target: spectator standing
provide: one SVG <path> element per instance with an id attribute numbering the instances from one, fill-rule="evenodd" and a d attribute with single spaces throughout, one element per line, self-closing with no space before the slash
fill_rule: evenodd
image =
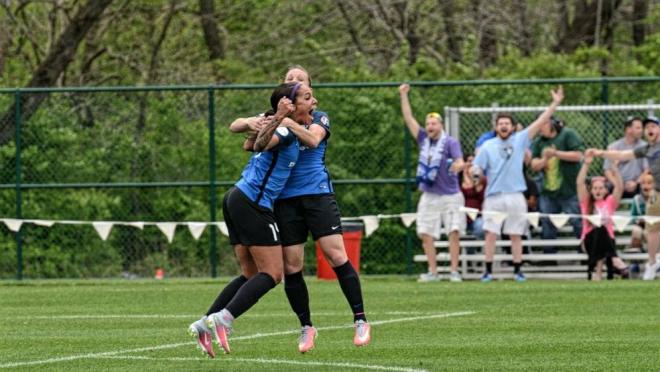
<path id="1" fill-rule="evenodd" d="M 438 281 L 439 277 L 437 272 L 436 251 L 434 241 L 440 238 L 443 225 L 449 240 L 450 262 L 450 281 L 457 282 L 462 280 L 458 268 L 458 260 L 460 251 L 459 242 L 459 235 L 465 232 L 466 219 L 460 209 L 465 203 L 464 197 L 459 188 L 458 174 L 463 168 L 464 163 L 460 142 L 447 134 L 443 129 L 442 117 L 437 113 L 430 113 L 426 115 L 425 128 L 421 128 L 413 115 L 408 96 L 410 88 L 409 84 L 404 84 L 399 87 L 402 114 L 406 125 L 419 147 L 419 159 L 417 171 L 417 177 L 419 189 L 422 193 L 417 209 L 417 233 L 421 240 L 428 262 L 428 272 L 420 275 L 419 281 Z"/>
<path id="2" fill-rule="evenodd" d="M 483 283 L 492 281 L 492 265 L 496 239 L 500 232 L 502 225 L 502 221 L 495 212 L 506 213 L 503 229 L 503 233 L 510 235 L 513 258 L 515 281 L 525 281 L 526 279 L 520 268 L 522 263 L 522 243 L 521 236 L 527 230 L 527 221 L 524 215 L 527 211 L 527 204 L 523 194 L 526 189 L 526 184 L 523 172 L 523 165 L 526 151 L 531 141 L 539 131 L 542 125 L 549 119 L 564 98 L 563 89 L 559 88 L 551 92 L 552 102 L 546 110 L 527 128 L 519 132 L 514 133 L 514 122 L 512 117 L 507 114 L 499 113 L 495 121 L 497 137 L 484 143 L 475 159 L 472 171 L 473 176 L 480 177 L 486 172 L 489 176 L 489 181 L 484 202 L 484 230 L 486 230 L 485 249 L 485 271 L 481 279 Z"/>
<path id="3" fill-rule="evenodd" d="M 570 128 L 565 128 L 563 122 L 551 116 L 541 126 L 539 131 L 540 135 L 532 145 L 532 154 L 531 169 L 536 172 L 543 172 L 543 179 L 539 201 L 539 209 L 540 213 L 554 214 L 559 213 L 580 214 L 580 209 L 576 189 L 576 181 L 580 166 L 580 161 L 585 147 L 582 140 L 576 132 Z M 542 217 L 541 222 L 543 239 L 555 239 L 557 235 L 557 229 L 547 217 Z M 575 237 L 581 237 L 581 222 L 579 218 L 571 218 L 571 223 Z M 556 253 L 556 247 L 546 247 L 543 252 L 550 253 Z"/>
<path id="4" fill-rule="evenodd" d="M 622 177 L 624 184 L 624 189 L 623 198 L 630 198 L 636 195 L 639 191 L 639 177 L 649 168 L 647 158 L 639 158 L 628 161 L 619 162 L 618 169 Z M 619 139 L 608 145 L 607 149 L 619 151 L 630 150 L 647 144 L 642 138 L 643 132 L 642 118 L 635 117 L 627 120 L 624 124 L 624 137 Z M 610 179 L 609 175 L 611 166 L 611 160 L 605 159 L 603 166 L 604 174 Z"/>

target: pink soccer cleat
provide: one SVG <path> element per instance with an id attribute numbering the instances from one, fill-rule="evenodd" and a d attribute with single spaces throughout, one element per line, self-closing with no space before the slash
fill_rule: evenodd
<path id="1" fill-rule="evenodd" d="M 213 349 L 212 342 L 212 337 L 210 331 L 205 323 L 205 319 L 203 318 L 191 324 L 188 329 L 188 334 L 196 340 L 198 349 L 199 349 L 206 355 L 211 358 L 215 358 L 215 353 Z"/>
<path id="2" fill-rule="evenodd" d="M 361 346 L 365 346 L 369 343 L 371 339 L 370 330 L 370 324 L 364 320 L 359 320 L 355 322 L 355 329 L 354 344 L 359 347 Z"/>
<path id="3" fill-rule="evenodd" d="M 219 346 L 221 346 L 225 353 L 230 353 L 230 347 L 228 341 L 228 337 L 231 332 L 231 328 L 232 321 L 231 316 L 225 309 L 220 312 L 214 313 L 209 315 L 206 319 L 206 325 L 213 333 Z"/>
<path id="4" fill-rule="evenodd" d="M 298 347 L 300 352 L 304 353 L 314 348 L 314 341 L 317 336 L 317 329 L 312 326 L 304 326 L 302 328 L 301 335 L 299 341 Z"/>

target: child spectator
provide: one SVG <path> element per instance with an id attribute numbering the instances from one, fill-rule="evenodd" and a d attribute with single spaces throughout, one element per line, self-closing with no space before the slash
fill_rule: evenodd
<path id="1" fill-rule="evenodd" d="M 639 217 L 646 215 L 646 206 L 647 202 L 651 202 L 655 197 L 655 183 L 653 175 L 649 173 L 645 173 L 640 178 L 640 193 L 636 194 L 633 198 L 630 211 L 631 213 L 631 217 L 636 218 L 632 230 L 630 248 L 639 251 L 641 251 L 647 235 L 644 229 L 645 225 L 645 221 Z"/>
<path id="2" fill-rule="evenodd" d="M 476 182 L 471 175 L 472 163 L 474 159 L 474 155 L 466 155 L 464 157 L 465 164 L 464 169 L 461 173 L 460 178 L 461 182 L 460 187 L 465 199 L 465 206 L 469 208 L 473 208 L 481 210 L 484 199 L 485 190 L 487 183 L 487 179 L 485 176 L 477 179 Z M 467 232 L 479 239 L 484 239 L 483 223 L 483 219 L 481 215 L 479 215 L 473 221 L 470 216 L 466 216 L 467 220 Z"/>
<path id="3" fill-rule="evenodd" d="M 595 226 L 587 219 L 583 220 L 582 239 L 583 248 L 588 255 L 588 279 L 592 280 L 592 272 L 595 268 L 595 275 L 594 280 L 602 280 L 603 263 L 607 263 L 607 279 L 613 279 L 614 267 L 611 259 L 616 256 L 614 231 L 611 216 L 615 213 L 623 193 L 623 182 L 616 163 L 608 173 L 611 177 L 610 182 L 614 185 L 613 192 L 609 194 L 605 177 L 592 177 L 588 188 L 586 182 L 586 177 L 593 158 L 593 152 L 587 152 L 577 176 L 577 191 L 581 214 L 589 216 L 596 214 L 600 216 L 600 226 Z"/>

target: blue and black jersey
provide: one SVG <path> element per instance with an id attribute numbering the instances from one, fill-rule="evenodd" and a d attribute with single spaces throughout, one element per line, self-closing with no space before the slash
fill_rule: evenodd
<path id="1" fill-rule="evenodd" d="M 277 199 L 287 182 L 299 156 L 299 143 L 297 137 L 285 127 L 280 127 L 276 129 L 275 133 L 279 138 L 279 144 L 270 150 L 253 154 L 243 171 L 241 179 L 236 183 L 236 187 L 240 189 L 248 198 L 262 207 L 272 210 L 275 199 Z"/>
<path id="2" fill-rule="evenodd" d="M 325 154 L 327 146 L 327 141 L 330 136 L 330 123 L 327 113 L 320 111 L 313 112 L 313 124 L 321 125 L 326 131 L 326 135 L 316 148 L 312 149 L 300 144 L 300 153 L 297 164 L 292 171 L 284 189 L 280 194 L 279 199 L 283 199 L 306 195 L 316 195 L 333 193 L 334 190 L 330 180 L 329 173 L 324 163 Z"/>

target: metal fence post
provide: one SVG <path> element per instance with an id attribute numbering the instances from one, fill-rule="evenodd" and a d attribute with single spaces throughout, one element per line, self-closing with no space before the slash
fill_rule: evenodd
<path id="1" fill-rule="evenodd" d="M 217 197 L 216 182 L 216 164 L 215 160 L 216 156 L 215 139 L 215 96 L 214 91 L 211 87 L 208 91 L 208 101 L 209 109 L 208 116 L 209 138 L 209 179 L 210 183 L 209 187 L 210 205 L 210 222 L 216 222 Z M 211 237 L 209 251 L 211 270 L 211 276 L 215 278 L 217 275 L 217 226 L 213 225 L 210 231 Z"/>
<path id="2" fill-rule="evenodd" d="M 603 127 L 603 141 L 602 148 L 606 149 L 608 145 L 609 123 L 609 111 L 602 111 L 601 116 Z M 609 89 L 608 80 L 604 77 L 601 82 L 601 103 L 606 106 L 609 102 Z"/>
<path id="3" fill-rule="evenodd" d="M 412 200 L 411 181 L 410 181 L 412 173 L 410 164 L 411 138 L 407 126 L 403 126 L 404 134 L 404 152 L 405 174 L 405 181 L 404 185 L 405 189 L 405 212 L 412 212 Z M 406 271 L 408 275 L 412 275 L 413 267 L 412 236 L 409 228 L 406 228 L 406 245 L 407 267 Z"/>
<path id="4" fill-rule="evenodd" d="M 21 165 L 21 130 L 22 108 L 22 101 L 21 90 L 17 89 L 15 93 L 15 165 L 15 182 L 16 204 L 16 219 L 22 219 L 22 214 Z M 22 237 L 21 230 L 16 232 L 15 236 L 17 252 L 17 267 L 16 280 L 22 280 L 23 276 L 23 260 Z"/>

